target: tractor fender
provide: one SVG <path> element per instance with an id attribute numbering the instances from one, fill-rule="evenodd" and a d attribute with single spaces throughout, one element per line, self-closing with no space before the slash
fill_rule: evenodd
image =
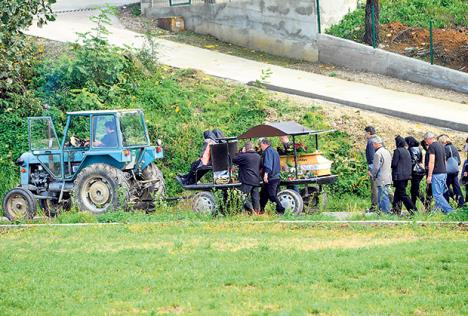
<path id="1" fill-rule="evenodd" d="M 150 146 L 152 147 L 145 147 L 141 155 L 138 163 L 138 167 L 142 170 L 146 169 L 146 167 L 147 167 L 157 159 L 159 158 L 159 156 L 155 148 L 155 147 Z"/>
<path id="2" fill-rule="evenodd" d="M 87 156 L 83 162 L 80 167 L 80 171 L 85 168 L 91 165 L 96 164 L 104 164 L 109 165 L 117 169 L 121 170 L 124 168 L 125 164 L 124 162 L 120 162 L 110 155 L 94 155 L 92 156 Z"/>

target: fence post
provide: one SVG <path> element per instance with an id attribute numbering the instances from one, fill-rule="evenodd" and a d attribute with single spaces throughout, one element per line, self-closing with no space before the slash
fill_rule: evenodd
<path id="1" fill-rule="evenodd" d="M 377 45 L 376 44 L 376 39 L 375 18 L 375 9 L 374 2 L 372 2 L 371 11 L 372 30 L 372 40 L 373 48 L 375 49 Z"/>
<path id="2" fill-rule="evenodd" d="M 429 23 L 430 39 L 430 62 L 432 66 L 434 63 L 434 58 L 433 41 L 433 23 L 432 18 Z"/>
<path id="3" fill-rule="evenodd" d="M 320 0 L 316 0 L 317 14 L 318 33 L 320 34 L 321 32 L 321 26 L 320 9 Z"/>

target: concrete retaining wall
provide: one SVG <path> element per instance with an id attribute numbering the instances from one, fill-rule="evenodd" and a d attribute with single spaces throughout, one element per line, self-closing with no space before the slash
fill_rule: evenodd
<path id="1" fill-rule="evenodd" d="M 448 68 L 430 64 L 426 62 L 378 49 L 351 41 L 324 34 L 319 34 L 318 38 L 319 56 L 319 62 L 341 66 L 360 71 L 364 71 L 381 74 L 413 82 L 431 85 L 464 93 L 468 93 L 468 74 Z"/>
<path id="2" fill-rule="evenodd" d="M 313 0 L 247 0 L 216 4 L 195 4 L 190 6 L 168 7 L 150 7 L 145 10 L 146 14 L 154 17 L 175 16 L 180 16 L 184 17 L 186 29 L 199 33 L 212 35 L 223 41 L 281 56 L 314 62 L 318 60 L 316 12 Z"/>

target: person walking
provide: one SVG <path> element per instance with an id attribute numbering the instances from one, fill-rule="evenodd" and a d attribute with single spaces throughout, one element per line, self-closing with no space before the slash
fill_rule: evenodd
<path id="1" fill-rule="evenodd" d="M 414 137 L 410 136 L 405 138 L 411 158 L 412 167 L 411 184 L 410 190 L 411 194 L 411 201 L 415 207 L 418 198 L 424 205 L 425 201 L 424 195 L 420 194 L 420 184 L 422 180 L 426 174 L 426 171 L 423 165 L 423 156 L 420 144 Z"/>
<path id="2" fill-rule="evenodd" d="M 425 174 L 426 178 L 427 178 L 429 167 L 428 169 L 429 163 L 429 156 L 430 156 L 428 148 L 429 148 L 425 140 L 421 140 L 421 146 L 424 150 L 425 151 L 424 160 L 424 164 Z M 425 198 L 424 207 L 426 211 L 429 211 L 432 203 L 433 198 L 432 193 L 432 186 L 430 185 L 426 185 L 426 193 Z"/>
<path id="3" fill-rule="evenodd" d="M 278 214 L 284 214 L 285 209 L 280 202 L 277 196 L 277 193 L 280 181 L 280 158 L 278 152 L 271 147 L 271 142 L 265 138 L 260 141 L 260 145 L 262 152 L 263 185 L 260 194 L 260 202 L 261 212 L 263 213 L 268 200 L 276 204 L 276 210 Z"/>
<path id="4" fill-rule="evenodd" d="M 429 131 L 424 135 L 424 139 L 428 146 L 429 158 L 427 179 L 426 180 L 428 185 L 431 185 L 433 197 L 437 208 L 441 209 L 443 213 L 447 214 L 453 211 L 453 209 L 443 195 L 446 191 L 447 169 L 446 164 L 446 155 L 444 146 L 435 140 L 435 135 Z"/>
<path id="5" fill-rule="evenodd" d="M 373 169 L 373 161 L 375 154 L 375 150 L 371 140 L 376 134 L 376 129 L 372 126 L 367 126 L 365 129 L 365 133 L 367 141 L 366 150 L 366 159 L 368 167 L 368 173 Z M 371 206 L 368 212 L 375 212 L 378 207 L 379 202 L 378 197 L 378 190 L 377 185 L 375 181 L 372 177 L 370 177 L 371 201 Z"/>
<path id="6" fill-rule="evenodd" d="M 409 152 L 406 148 L 407 145 L 403 137 L 399 136 L 395 137 L 396 149 L 394 150 L 391 167 L 392 167 L 392 177 L 395 189 L 394 195 L 393 206 L 394 210 L 399 214 L 401 211 L 398 205 L 400 201 L 403 203 L 410 214 L 414 214 L 416 209 L 413 203 L 407 193 L 407 188 L 408 182 L 411 178 L 412 172 L 412 167 L 411 156 Z"/>
<path id="7" fill-rule="evenodd" d="M 261 158 L 259 154 L 255 152 L 255 149 L 252 142 L 247 142 L 244 147 L 241 153 L 232 159 L 233 163 L 239 166 L 239 180 L 241 184 L 240 191 L 246 195 L 246 199 L 244 205 L 245 209 L 252 213 L 260 213 L 260 196 L 259 192 L 260 184 L 260 170 Z"/>
<path id="8" fill-rule="evenodd" d="M 371 177 L 371 181 L 375 182 L 377 190 L 378 204 L 378 208 L 383 212 L 389 214 L 391 209 L 391 204 L 389 196 L 389 192 L 392 181 L 391 172 L 391 164 L 392 158 L 390 152 L 383 146 L 383 142 L 381 138 L 375 135 L 369 139 L 375 152 L 373 160 L 372 170 L 369 171 L 369 176 Z"/>
<path id="9" fill-rule="evenodd" d="M 452 197 L 457 203 L 460 208 L 464 206 L 465 202 L 463 195 L 458 177 L 459 173 L 459 169 L 461 164 L 461 159 L 457 149 L 452 143 L 450 139 L 447 135 L 441 135 L 438 139 L 439 142 L 445 146 L 445 150 L 447 165 L 447 178 L 446 182 L 448 190 L 445 192 L 444 197 L 448 202 Z"/>

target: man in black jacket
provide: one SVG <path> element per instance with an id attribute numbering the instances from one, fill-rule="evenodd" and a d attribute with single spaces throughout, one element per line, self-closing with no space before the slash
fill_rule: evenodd
<path id="1" fill-rule="evenodd" d="M 260 209 L 260 197 L 259 193 L 260 183 L 260 167 L 261 159 L 260 155 L 256 153 L 252 142 L 247 142 L 244 147 L 241 153 L 240 153 L 233 159 L 233 163 L 239 166 L 239 180 L 241 184 L 240 190 L 246 195 L 246 200 L 244 206 L 248 211 L 252 212 L 259 213 Z"/>

